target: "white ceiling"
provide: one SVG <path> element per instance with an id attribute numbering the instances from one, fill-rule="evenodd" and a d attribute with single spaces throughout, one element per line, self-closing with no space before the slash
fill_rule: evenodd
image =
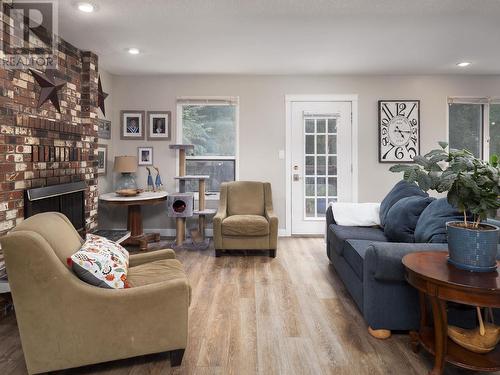
<path id="1" fill-rule="evenodd" d="M 59 0 L 59 34 L 78 48 L 91 50 L 99 55 L 101 67 L 115 74 L 194 73 L 293 74 L 436 74 L 445 73 L 500 74 L 500 0 L 91 0 L 98 8 L 95 13 L 86 14 L 77 10 L 77 0 Z M 137 47 L 143 52 L 137 56 L 129 55 L 126 51 L 128 47 Z M 466 60 L 474 64 L 466 69 L 459 69 L 455 63 Z"/>

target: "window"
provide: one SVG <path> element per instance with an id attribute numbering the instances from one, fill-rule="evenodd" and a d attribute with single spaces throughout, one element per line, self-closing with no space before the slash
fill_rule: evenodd
<path id="1" fill-rule="evenodd" d="M 490 136 L 489 151 L 490 155 L 497 154 L 495 155 L 500 155 L 500 103 L 496 104 L 490 104 L 490 113 L 489 120 L 490 124 L 489 129 L 489 138 Z"/>
<path id="2" fill-rule="evenodd" d="M 177 111 L 180 138 L 182 143 L 193 144 L 195 149 L 186 157 L 186 175 L 210 175 L 206 188 L 207 193 L 218 193 L 222 182 L 235 180 L 237 172 L 237 146 L 238 102 L 237 98 L 215 99 L 179 99 Z M 187 191 L 198 192 L 197 183 L 193 181 L 186 184 Z"/>
<path id="3" fill-rule="evenodd" d="M 476 157 L 487 159 L 491 155 L 500 153 L 500 102 L 487 98 L 468 99 L 462 98 L 449 98 L 449 140 L 450 148 L 459 149 L 466 149 L 473 153 Z"/>

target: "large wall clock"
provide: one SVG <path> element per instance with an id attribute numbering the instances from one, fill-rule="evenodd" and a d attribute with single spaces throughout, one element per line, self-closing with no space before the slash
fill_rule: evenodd
<path id="1" fill-rule="evenodd" d="M 382 100 L 378 102 L 379 122 L 379 161 L 388 163 L 413 162 L 414 156 L 419 154 L 420 134 L 420 100 Z"/>

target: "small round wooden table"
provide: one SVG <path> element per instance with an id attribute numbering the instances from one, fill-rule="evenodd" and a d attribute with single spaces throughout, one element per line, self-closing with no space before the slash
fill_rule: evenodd
<path id="1" fill-rule="evenodd" d="M 149 242 L 158 242 L 160 239 L 160 233 L 143 233 L 143 224 L 141 206 L 146 205 L 153 205 L 158 204 L 167 199 L 167 192 L 162 191 L 160 192 L 143 192 L 136 196 L 130 197 L 126 197 L 120 196 L 115 193 L 108 193 L 99 196 L 99 200 L 108 204 L 123 206 L 127 206 L 128 210 L 127 223 L 127 229 L 131 232 L 131 236 L 121 244 L 123 245 L 138 245 L 141 251 L 146 251 Z"/>
<path id="2" fill-rule="evenodd" d="M 418 252 L 406 255 L 403 259 L 403 263 L 406 269 L 406 280 L 419 291 L 421 313 L 420 332 L 410 332 L 413 350 L 417 352 L 420 343 L 429 352 L 435 356 L 434 366 L 428 375 L 439 375 L 443 373 L 445 361 L 460 367 L 478 371 L 500 371 L 500 346 L 490 353 L 480 354 L 469 351 L 457 344 L 447 337 L 448 324 L 447 319 L 447 301 L 462 304 L 484 307 L 500 308 L 500 276 L 498 271 L 483 273 L 475 273 L 458 269 L 447 262 L 448 252 Z M 429 298 L 432 309 L 434 325 L 433 329 L 427 321 L 426 298 Z"/>

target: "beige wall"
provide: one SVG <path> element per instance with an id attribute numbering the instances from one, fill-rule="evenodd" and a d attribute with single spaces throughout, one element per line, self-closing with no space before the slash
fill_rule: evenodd
<path id="1" fill-rule="evenodd" d="M 168 191 L 174 191 L 175 153 L 168 148 L 169 142 L 120 141 L 119 111 L 124 109 L 143 110 L 171 110 L 173 115 L 173 131 L 175 140 L 175 122 L 176 100 L 177 96 L 236 96 L 240 98 L 239 175 L 241 180 L 261 180 L 272 182 L 275 208 L 280 220 L 280 228 L 285 228 L 285 160 L 278 159 L 278 152 L 285 149 L 285 94 L 357 94 L 359 98 L 358 156 L 359 202 L 380 201 L 400 176 L 388 172 L 389 165 L 378 163 L 377 101 L 381 99 L 421 99 L 421 151 L 425 152 L 436 146 L 438 140 L 446 140 L 447 96 L 500 96 L 500 76 L 289 76 L 177 75 L 173 76 L 112 76 L 112 90 L 105 84 L 105 89 L 112 93 L 106 104 L 112 103 L 112 115 L 113 129 L 110 159 L 117 154 L 136 155 L 137 147 L 146 144 L 153 147 L 155 165 L 159 166 Z M 173 222 L 167 219 L 163 206 L 145 209 L 145 229 L 173 228 Z M 126 223 L 125 212 L 116 209 L 112 212 L 100 205 L 99 218 L 101 227 L 113 228 L 124 227 Z M 142 167 L 138 174 L 138 181 L 143 187 L 146 181 L 146 172 Z M 111 189 L 111 185 L 102 183 L 100 178 L 101 191 Z M 106 180 L 112 179 L 110 174 Z"/>
<path id="2" fill-rule="evenodd" d="M 106 115 L 105 117 L 99 108 L 98 113 L 98 117 L 101 119 L 112 120 L 113 112 L 113 76 L 106 71 L 100 70 L 99 72 L 101 79 L 102 86 L 105 93 L 108 93 L 108 96 L 105 100 L 105 105 Z M 98 185 L 99 193 L 110 191 L 112 188 L 112 174 L 110 170 L 113 166 L 112 160 L 113 154 L 113 138 L 109 139 L 99 139 L 99 144 L 104 144 L 108 146 L 108 155 L 107 166 L 108 172 L 106 175 L 102 175 L 98 177 Z"/>

